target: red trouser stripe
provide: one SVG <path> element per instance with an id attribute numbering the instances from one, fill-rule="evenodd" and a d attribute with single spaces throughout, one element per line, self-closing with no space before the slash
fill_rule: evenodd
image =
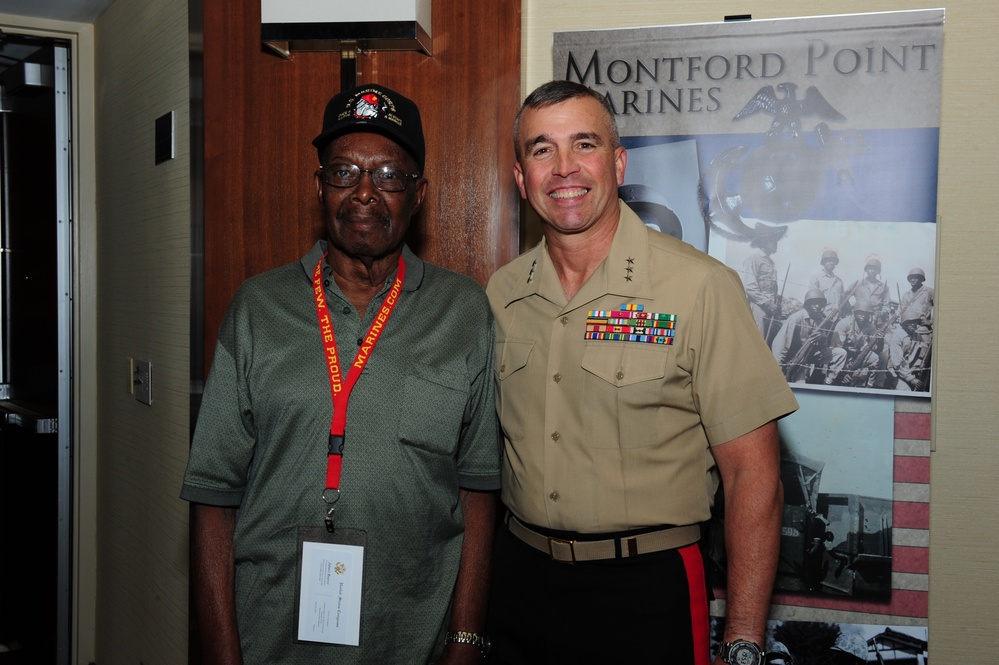
<path id="1" fill-rule="evenodd" d="M 710 665 L 709 606 L 702 556 L 698 544 L 694 543 L 679 549 L 686 571 L 690 601 L 690 611 L 694 657 L 694 665 Z"/>

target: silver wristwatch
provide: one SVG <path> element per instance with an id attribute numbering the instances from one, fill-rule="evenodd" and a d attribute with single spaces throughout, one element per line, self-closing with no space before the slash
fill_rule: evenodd
<path id="1" fill-rule="evenodd" d="M 460 644 L 470 644 L 478 647 L 484 656 L 488 654 L 491 644 L 489 638 L 485 636 L 470 632 L 460 631 L 450 631 L 445 633 L 445 644 L 457 643 Z"/>
<path id="2" fill-rule="evenodd" d="M 727 664 L 734 665 L 763 665 L 765 654 L 759 645 L 753 642 L 747 640 L 739 639 L 731 642 L 724 643 L 721 649 L 720 656 L 722 661 Z"/>

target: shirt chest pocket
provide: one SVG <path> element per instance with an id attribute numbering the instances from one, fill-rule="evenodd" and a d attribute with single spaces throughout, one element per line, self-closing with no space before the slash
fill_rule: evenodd
<path id="1" fill-rule="evenodd" d="M 402 442 L 439 454 L 451 455 L 455 453 L 464 421 L 469 388 L 468 382 L 461 373 L 442 367 L 433 368 L 421 365 L 413 365 L 405 378 L 403 399 L 400 405 L 399 437 Z"/>
<path id="2" fill-rule="evenodd" d="M 663 391 L 670 348 L 666 346 L 630 344 L 612 344 L 596 342 L 586 345 L 581 361 L 586 384 L 584 388 L 587 407 L 584 416 L 590 444 L 598 448 L 641 448 L 653 445 L 661 440 L 659 418 L 663 410 Z"/>
<path id="3" fill-rule="evenodd" d="M 505 436 L 514 441 L 521 441 L 525 436 L 528 419 L 543 417 L 537 409 L 544 401 L 543 386 L 538 382 L 532 381 L 527 365 L 535 343 L 530 340 L 503 339 L 496 341 L 494 371 L 497 382 L 497 411 Z"/>

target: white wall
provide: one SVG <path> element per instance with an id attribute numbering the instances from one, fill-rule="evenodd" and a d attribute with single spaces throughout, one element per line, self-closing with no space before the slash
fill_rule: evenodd
<path id="1" fill-rule="evenodd" d="M 946 7 L 938 204 L 940 222 L 937 297 L 934 419 L 934 451 L 931 458 L 931 501 L 929 602 L 930 652 L 934 663 L 971 665 L 995 663 L 993 601 L 999 591 L 999 564 L 995 556 L 999 538 L 991 527 L 999 523 L 999 455 L 995 450 L 999 425 L 999 400 L 995 386 L 999 360 L 994 332 L 999 326 L 999 310 L 995 306 L 995 285 L 999 280 L 999 227 L 991 217 L 999 205 L 997 138 L 992 115 L 999 98 L 991 58 L 999 22 L 992 4 L 976 0 L 955 0 Z M 523 94 L 551 78 L 551 33 L 555 31 L 722 21 L 726 14 L 751 13 L 754 19 L 924 8 L 896 0 L 888 0 L 876 5 L 861 1 L 819 1 L 806 4 L 784 0 L 751 0 L 737 6 L 715 0 L 652 2 L 645 0 L 523 0 Z"/>
<path id="2" fill-rule="evenodd" d="M 95 22 L 97 135 L 97 275 L 98 507 L 97 661 L 100 665 L 185 663 L 188 655 L 188 506 L 177 498 L 189 448 L 190 168 L 188 34 L 187 0 L 118 0 Z M 172 111 L 176 114 L 175 159 L 156 166 L 153 152 L 155 118 Z M 150 407 L 135 400 L 128 390 L 129 357 L 152 362 L 153 403 Z"/>

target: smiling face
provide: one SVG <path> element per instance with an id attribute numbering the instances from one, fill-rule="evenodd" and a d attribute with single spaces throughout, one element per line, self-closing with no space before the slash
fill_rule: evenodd
<path id="1" fill-rule="evenodd" d="M 351 187 L 334 187 L 323 182 L 321 174 L 317 173 L 315 179 L 318 197 L 323 208 L 331 251 L 365 263 L 394 255 L 401 250 L 410 221 L 423 202 L 427 182 L 422 178 L 408 184 L 402 192 L 387 192 L 377 189 L 368 173 L 363 173 L 357 184 Z M 334 139 L 323 153 L 323 165 L 352 164 L 363 170 L 371 170 L 386 166 L 402 169 L 406 174 L 419 172 L 415 162 L 406 150 L 390 139 L 380 134 L 364 132 L 353 132 Z"/>
<path id="2" fill-rule="evenodd" d="M 521 157 L 515 168 L 515 176 L 522 198 L 526 198 L 543 221 L 545 232 L 568 235 L 584 233 L 617 223 L 619 213 L 617 187 L 623 183 L 626 163 L 625 149 L 615 145 L 607 111 L 597 100 L 589 97 L 577 97 L 547 107 L 525 108 L 520 120 L 517 141 Z"/>

